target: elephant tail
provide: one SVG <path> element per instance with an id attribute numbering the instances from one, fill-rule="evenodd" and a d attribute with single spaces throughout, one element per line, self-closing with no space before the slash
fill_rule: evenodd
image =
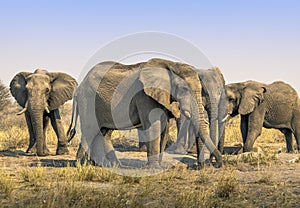
<path id="1" fill-rule="evenodd" d="M 76 100 L 76 97 L 74 97 L 73 100 L 72 115 L 71 122 L 67 132 L 68 139 L 68 143 L 73 139 L 76 133 L 76 129 L 78 117 L 78 108 Z M 74 126 L 72 129 L 73 123 L 74 122 Z M 75 122 L 73 121 L 75 120 Z"/>

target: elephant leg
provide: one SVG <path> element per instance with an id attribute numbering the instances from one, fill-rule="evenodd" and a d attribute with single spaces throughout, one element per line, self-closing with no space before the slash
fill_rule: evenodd
<path id="1" fill-rule="evenodd" d="M 166 121 L 165 125 L 161 125 L 162 132 L 160 138 L 161 138 L 160 143 L 160 151 L 159 160 L 159 164 L 161 164 L 164 150 L 165 150 L 167 142 L 168 142 L 169 136 L 169 123 L 170 122 Z M 162 122 L 161 122 L 162 124 L 164 123 Z"/>
<path id="2" fill-rule="evenodd" d="M 300 150 L 300 130 L 296 130 L 294 135 L 296 140 L 297 146 L 298 153 Z"/>
<path id="3" fill-rule="evenodd" d="M 139 145 L 139 150 L 142 152 L 146 151 L 146 136 L 143 130 L 139 129 L 136 131 L 138 131 Z"/>
<path id="4" fill-rule="evenodd" d="M 46 134 L 47 129 L 49 122 L 49 118 L 48 116 L 44 116 L 43 121 L 43 132 L 45 140 L 46 140 Z M 49 154 L 49 152 L 50 152 L 48 148 L 47 149 L 46 141 L 45 141 L 43 145 L 43 149 L 45 154 Z"/>
<path id="5" fill-rule="evenodd" d="M 252 150 L 253 148 L 254 143 L 257 138 L 257 137 L 261 135 L 263 125 L 264 117 L 265 113 L 260 110 L 257 110 L 250 114 L 248 118 L 248 128 L 247 137 L 243 148 L 244 152 L 248 152 Z"/>
<path id="6" fill-rule="evenodd" d="M 108 130 L 104 137 L 101 132 L 97 132 L 99 133 L 95 135 L 93 137 L 90 141 L 89 139 L 89 144 L 84 138 L 81 143 L 78 149 L 77 154 L 78 159 L 84 160 L 88 158 L 88 155 L 93 164 L 96 164 L 105 167 L 112 167 L 121 166 L 120 162 L 117 158 L 114 148 L 112 144 L 111 139 L 112 130 Z"/>
<path id="7" fill-rule="evenodd" d="M 286 145 L 287 151 L 288 153 L 292 153 L 293 151 L 293 146 L 292 135 L 292 131 L 288 129 L 284 129 L 280 132 L 284 133 L 286 141 Z"/>
<path id="8" fill-rule="evenodd" d="M 177 137 L 174 153 L 179 154 L 187 154 L 187 151 L 189 146 L 188 141 L 189 143 L 189 137 L 190 131 L 189 133 L 190 121 L 184 116 L 182 114 L 180 118 L 176 120 L 177 130 Z"/>
<path id="9" fill-rule="evenodd" d="M 204 167 L 204 145 L 202 141 L 199 137 L 196 137 L 196 142 L 197 158 L 197 162 L 201 169 L 202 168 Z"/>
<path id="10" fill-rule="evenodd" d="M 34 146 L 36 142 L 36 139 L 34 135 L 34 132 L 30 116 L 29 112 L 25 112 L 25 116 L 28 129 L 29 135 L 29 144 L 27 149 L 26 152 L 27 153 L 31 152 L 31 150 Z"/>
<path id="11" fill-rule="evenodd" d="M 240 128 L 242 136 L 243 144 L 245 144 L 247 138 L 248 128 L 248 115 L 244 116 L 246 115 L 241 115 Z"/>
<path id="12" fill-rule="evenodd" d="M 147 140 L 146 147 L 147 147 L 147 151 L 148 167 L 153 168 L 160 168 L 159 162 L 160 148 L 160 137 L 162 132 L 161 129 L 161 119 L 166 117 L 166 112 L 161 107 L 161 105 L 156 102 L 150 97 L 142 93 L 136 96 L 136 101 L 135 105 L 137 108 L 138 115 L 142 126 L 142 130 L 143 130 L 146 136 Z"/>
<path id="13" fill-rule="evenodd" d="M 69 151 L 67 145 L 67 140 L 62 123 L 59 111 L 58 109 L 55 109 L 50 112 L 50 114 L 51 124 L 55 132 L 58 139 L 58 144 L 56 152 L 57 155 L 69 154 Z"/>
<path id="14" fill-rule="evenodd" d="M 294 128 L 294 134 L 296 141 L 297 145 L 297 149 L 299 153 L 300 151 L 300 109 L 298 108 L 295 113 L 294 116 L 293 126 Z"/>
<path id="15" fill-rule="evenodd" d="M 223 153 L 224 146 L 225 134 L 225 122 L 221 122 L 220 120 L 219 125 L 219 138 L 218 149 L 221 154 Z"/>
<path id="16" fill-rule="evenodd" d="M 149 140 L 146 144 L 147 144 L 147 150 L 148 166 L 151 168 L 160 168 L 159 162 L 160 160 L 159 156 L 160 154 L 160 123 L 158 120 L 151 125 L 151 127 L 147 128 L 146 133 Z"/>
<path id="17" fill-rule="evenodd" d="M 214 144 L 211 140 L 208 134 L 200 138 L 205 145 L 208 149 L 213 157 L 215 157 L 216 161 L 215 165 L 213 166 L 217 168 L 222 167 L 222 156 L 220 152 L 218 150 Z M 197 154 L 200 154 L 199 153 L 199 149 L 201 154 L 201 143 L 198 138 L 197 145 Z M 198 155 L 198 164 L 200 161 L 200 163 L 204 161 L 199 160 L 200 159 L 201 159 L 199 155 Z"/>
<path id="18" fill-rule="evenodd" d="M 111 130 L 109 130 L 104 137 L 104 142 L 103 147 L 104 145 L 104 150 L 106 159 L 110 162 L 110 166 L 120 166 L 121 164 L 121 163 L 118 159 L 116 155 L 115 150 L 112 143 L 111 136 L 113 131 Z"/>

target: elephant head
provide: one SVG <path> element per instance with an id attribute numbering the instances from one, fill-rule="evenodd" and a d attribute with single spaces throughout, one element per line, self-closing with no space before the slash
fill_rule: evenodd
<path id="1" fill-rule="evenodd" d="M 188 87 L 191 92 L 192 96 L 189 96 L 191 101 L 187 102 L 184 100 L 189 98 L 185 97 L 187 96 L 180 97 L 180 94 L 184 95 L 184 92 L 180 93 L 175 93 L 175 94 L 179 95 L 181 112 L 187 117 L 191 120 L 196 130 L 197 138 L 201 138 L 201 139 L 208 148 L 211 153 L 216 157 L 217 162 L 217 166 L 221 166 L 221 156 L 220 154 L 211 140 L 208 129 L 208 125 L 205 120 L 204 111 L 204 107 L 202 101 L 202 86 L 198 75 L 195 68 L 189 65 L 177 62 L 173 62 L 165 60 L 159 59 L 153 59 L 148 61 L 146 65 L 149 66 L 161 67 L 167 69 L 174 74 L 180 78 L 186 83 Z M 178 89 L 185 90 L 185 86 L 179 85 Z M 185 105 L 183 104 L 190 103 L 190 106 Z M 172 79 L 176 81 L 176 77 Z M 157 93 L 161 95 L 163 93 Z M 195 102 L 192 101 L 194 99 Z"/>
<path id="2" fill-rule="evenodd" d="M 56 72 L 50 72 L 41 69 L 37 69 L 34 73 L 26 72 L 21 72 L 14 76 L 10 84 L 10 90 L 13 96 L 16 100 L 19 105 L 23 107 L 23 110 L 18 113 L 18 115 L 25 113 L 29 114 L 31 119 L 31 123 L 33 127 L 33 131 L 36 142 L 37 154 L 40 155 L 44 155 L 43 147 L 45 142 L 45 139 L 43 133 L 43 117 L 44 113 L 48 113 L 52 110 L 56 109 L 67 101 L 71 99 L 76 86 L 76 80 L 70 76 L 64 73 Z"/>
<path id="3" fill-rule="evenodd" d="M 228 110 L 228 116 L 229 114 L 232 118 L 233 117 L 239 114 L 244 115 L 250 114 L 250 113 L 254 111 L 256 107 L 260 105 L 264 100 L 264 94 L 267 90 L 266 89 L 266 85 L 264 84 L 253 81 L 246 81 L 248 82 L 236 83 L 226 85 L 227 104 Z"/>
<path id="4" fill-rule="evenodd" d="M 203 99 L 203 103 L 207 112 L 209 120 L 210 125 L 210 135 L 212 140 L 216 145 L 220 144 L 218 149 L 222 152 L 223 148 L 225 124 L 222 120 L 227 114 L 226 102 L 225 87 L 225 80 L 219 68 L 217 67 L 212 67 L 211 69 L 205 70 L 197 70 L 203 88 L 202 95 Z"/>

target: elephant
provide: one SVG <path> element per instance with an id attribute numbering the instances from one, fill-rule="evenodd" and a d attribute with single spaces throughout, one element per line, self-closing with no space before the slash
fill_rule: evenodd
<path id="1" fill-rule="evenodd" d="M 27 154 L 31 151 L 34 145 L 36 146 L 36 152 L 38 156 L 45 156 L 49 154 L 49 151 L 47 147 L 45 135 L 49 120 L 51 120 L 51 124 L 58 138 L 58 143 L 56 151 L 56 154 L 60 155 L 64 154 L 68 154 L 67 140 L 62 123 L 59 110 L 59 107 L 72 98 L 74 92 L 77 85 L 76 80 L 68 74 L 60 72 L 49 72 L 43 69 L 38 69 L 33 72 L 20 72 L 14 76 L 10 83 L 10 92 L 17 102 L 23 108 L 17 115 L 25 114 L 25 116 L 29 134 L 29 145 L 26 151 Z"/>
<path id="2" fill-rule="evenodd" d="M 262 131 L 262 127 L 278 129 L 285 135 L 287 152 L 293 152 L 292 137 L 293 133 L 297 142 L 297 149 L 300 150 L 300 103 L 296 90 L 286 83 L 282 81 L 277 81 L 270 84 L 266 84 L 250 80 L 248 81 L 238 83 L 234 83 L 226 85 L 226 89 L 228 111 L 228 115 L 232 117 L 240 114 L 241 118 L 240 127 L 244 144 L 243 151 L 247 152 L 252 150 L 255 141 Z"/>
<path id="3" fill-rule="evenodd" d="M 196 69 L 203 88 L 202 93 L 202 101 L 206 111 L 208 119 L 210 132 L 210 136 L 214 144 L 218 146 L 218 150 L 222 153 L 223 152 L 225 132 L 225 121 L 223 120 L 227 114 L 226 102 L 225 85 L 225 80 L 223 75 L 218 67 L 213 67 L 207 70 L 201 69 Z M 195 134 L 193 128 L 193 126 L 188 124 L 184 115 L 176 121 L 178 132 L 178 137 L 176 143 L 176 147 L 175 152 L 178 153 L 185 154 L 187 149 L 190 149 L 194 143 L 195 139 Z M 210 154 L 206 147 L 202 153 L 202 159 L 206 158 Z"/>
<path id="4" fill-rule="evenodd" d="M 147 61 L 129 65 L 125 65 L 117 62 L 103 62 L 98 64 L 91 69 L 77 89 L 74 100 L 73 115 L 74 115 L 68 131 L 71 139 L 75 133 L 78 114 L 80 117 L 82 136 L 80 145 L 77 152 L 77 159 L 83 158 L 86 152 L 97 164 L 104 165 L 120 165 L 111 141 L 111 132 L 116 129 L 120 130 L 138 128 L 144 132 L 146 138 L 148 167 L 159 168 L 166 141 L 165 138 L 169 118 L 179 117 L 181 113 L 191 120 L 197 130 L 197 141 L 201 140 L 208 148 L 216 158 L 216 167 L 220 167 L 222 163 L 221 155 L 212 142 L 203 115 L 204 109 L 201 96 L 201 83 L 193 67 L 187 64 L 167 60 L 158 58 L 154 58 Z M 73 121 L 75 119 L 75 127 L 72 129 Z"/>

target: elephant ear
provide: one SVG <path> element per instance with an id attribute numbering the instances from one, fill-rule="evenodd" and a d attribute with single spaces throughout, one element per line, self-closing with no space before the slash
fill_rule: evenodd
<path id="1" fill-rule="evenodd" d="M 75 79 L 69 75 L 65 73 L 59 72 L 49 72 L 49 75 L 51 79 L 51 89 L 48 100 L 49 110 L 53 110 L 58 108 L 67 101 L 72 99 L 73 94 L 77 85 L 77 83 Z"/>
<path id="2" fill-rule="evenodd" d="M 26 81 L 26 77 L 33 73 L 27 72 L 21 72 L 17 74 L 16 74 L 10 83 L 10 91 L 13 96 L 16 100 L 18 104 L 24 108 L 27 101 L 28 97 L 26 86 L 27 82 Z"/>
<path id="3" fill-rule="evenodd" d="M 250 87 L 245 87 L 242 95 L 241 102 L 239 106 L 238 112 L 242 115 L 245 115 L 250 113 L 254 111 L 255 108 L 261 104 L 264 100 L 264 93 L 266 92 L 266 88 L 263 86 L 259 87 L 254 89 Z"/>
<path id="4" fill-rule="evenodd" d="M 171 95 L 170 96 L 171 90 L 171 83 L 169 71 L 163 68 L 157 67 L 148 67 L 141 70 L 139 79 L 143 85 L 144 91 L 147 95 L 151 97 L 159 103 L 165 107 L 171 112 L 172 112 L 172 106 L 170 105 Z"/>

